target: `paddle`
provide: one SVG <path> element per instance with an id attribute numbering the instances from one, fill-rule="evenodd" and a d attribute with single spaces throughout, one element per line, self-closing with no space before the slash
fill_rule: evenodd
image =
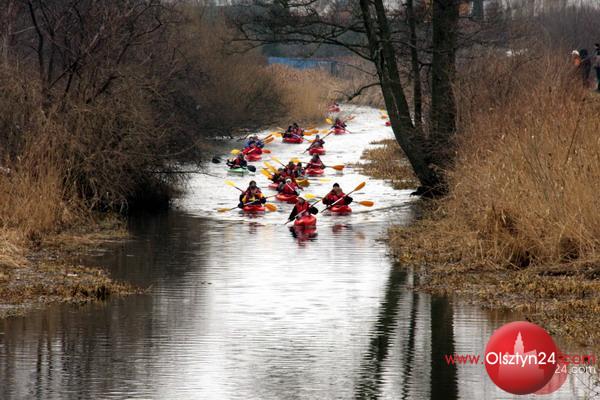
<path id="1" fill-rule="evenodd" d="M 298 178 L 297 180 L 296 178 L 296 183 L 298 183 L 298 185 L 302 187 L 306 187 L 310 186 L 310 182 L 305 178 Z"/>
<path id="2" fill-rule="evenodd" d="M 267 210 L 271 212 L 277 211 L 277 206 L 271 203 L 265 203 L 264 205 Z M 239 208 L 237 205 L 236 207 L 230 208 L 219 208 L 217 211 L 221 213 L 225 212 L 232 211 Z M 257 200 L 243 204 L 243 206 L 250 205 L 255 203 L 259 201 L 260 200 Z"/>
<path id="3" fill-rule="evenodd" d="M 328 131 L 328 132 L 325 136 L 320 139 L 323 140 L 333 133 L 333 131 Z M 307 151 L 311 149 L 311 146 L 309 146 L 308 148 L 304 150 L 301 154 L 303 154 Z M 316 139 L 311 141 L 311 145 L 316 141 Z"/>
<path id="4" fill-rule="evenodd" d="M 329 125 L 333 124 L 333 122 L 330 118 L 326 118 L 325 121 L 329 124 L 331 124 Z"/>
<path id="5" fill-rule="evenodd" d="M 337 171 L 342 171 L 345 167 L 345 165 L 336 165 L 332 166 L 324 166 L 324 168 L 331 168 Z M 301 161 L 297 158 L 292 158 L 291 162 L 292 161 L 297 164 L 297 163 Z"/>
<path id="6" fill-rule="evenodd" d="M 278 163 L 284 167 L 287 166 L 281 162 L 277 157 L 271 156 L 271 160 L 272 160 Z"/>
<path id="7" fill-rule="evenodd" d="M 272 175 L 265 169 L 263 169 L 265 168 L 261 169 L 261 173 L 264 175 L 270 180 L 272 179 Z"/>
<path id="8" fill-rule="evenodd" d="M 266 161 L 262 162 L 271 173 L 274 173 L 278 170 L 268 162 Z"/>
<path id="9" fill-rule="evenodd" d="M 331 208 L 346 197 L 355 192 L 363 188 L 366 184 L 366 182 L 361 182 L 355 189 L 348 193 L 343 197 L 337 200 L 333 203 L 325 208 L 323 211 L 324 212 L 330 209 Z"/>

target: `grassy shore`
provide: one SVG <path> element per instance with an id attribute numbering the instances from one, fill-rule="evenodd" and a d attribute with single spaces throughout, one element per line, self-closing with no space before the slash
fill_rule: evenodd
<path id="1" fill-rule="evenodd" d="M 459 128 L 457 164 L 448 172 L 451 194 L 444 199 L 419 202 L 421 218 L 409 227 L 393 227 L 389 233 L 390 249 L 402 265 L 418 266 L 422 276 L 418 289 L 438 294 L 455 295 L 485 307 L 513 310 L 567 341 L 600 351 L 600 224 L 597 197 L 600 192 L 600 143 L 597 136 L 600 131 L 600 96 L 576 85 L 577 81 L 567 73 L 569 67 L 546 60 L 545 68 L 533 70 L 510 61 L 503 65 L 494 64 L 495 74 L 482 68 L 481 75 L 511 77 L 483 85 L 471 75 L 472 86 L 459 86 L 461 115 Z M 378 177 L 394 176 L 400 182 L 411 179 L 395 160 L 402 155 L 394 144 L 386 143 L 385 148 L 364 153 L 371 161 L 365 172 Z"/>
<path id="2" fill-rule="evenodd" d="M 48 235 L 38 241 L 24 241 L 19 239 L 19 232 L 5 230 L 1 232 L 2 242 L 0 261 L 0 318 L 22 314 L 31 309 L 57 302 L 82 303 L 107 299 L 112 296 L 118 296 L 139 293 L 141 289 L 111 279 L 104 270 L 79 264 L 76 260 L 109 241 L 122 240 L 128 236 L 121 219 L 104 217 L 96 224 L 77 229 L 73 228 L 55 235 Z"/>

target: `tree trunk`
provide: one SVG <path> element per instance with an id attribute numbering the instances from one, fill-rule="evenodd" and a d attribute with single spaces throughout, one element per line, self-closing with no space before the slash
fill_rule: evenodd
<path id="1" fill-rule="evenodd" d="M 434 194 L 441 182 L 441 175 L 437 174 L 430 166 L 429 157 L 424 151 L 425 147 L 423 138 L 417 131 L 412 121 L 408 104 L 400 79 L 395 57 L 395 51 L 392 44 L 390 31 L 382 0 L 360 0 L 361 11 L 368 39 L 371 55 L 374 60 L 381 85 L 382 92 L 394 134 L 397 141 L 404 152 L 422 186 L 418 192 L 422 194 Z M 374 16 L 369 4 L 374 4 L 376 12 Z"/>
<path id="2" fill-rule="evenodd" d="M 450 166 L 454 158 L 454 136 L 456 128 L 456 102 L 452 85 L 456 72 L 456 60 L 457 34 L 459 15 L 459 0 L 433 0 L 433 55 L 431 72 L 432 76 L 432 83 L 429 148 L 432 163 L 435 169 L 441 174 Z M 446 187 L 439 188 L 445 192 Z"/>
<path id="3" fill-rule="evenodd" d="M 414 123 L 416 128 L 419 133 L 422 133 L 422 94 L 420 72 L 419 59 L 417 47 L 416 22 L 415 17 L 413 0 L 407 0 L 406 8 L 410 35 L 410 40 L 411 62 L 413 78 L 413 96 L 414 118 Z"/>

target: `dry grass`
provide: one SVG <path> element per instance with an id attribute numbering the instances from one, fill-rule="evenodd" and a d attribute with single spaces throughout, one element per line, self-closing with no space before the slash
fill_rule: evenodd
<path id="1" fill-rule="evenodd" d="M 379 179 L 383 179 L 389 181 L 395 189 L 414 189 L 420 185 L 411 167 L 400 148 L 397 142 L 392 139 L 371 143 L 381 145 L 364 151 L 361 158 L 366 161 L 355 166 L 365 173 Z"/>
<path id="2" fill-rule="evenodd" d="M 590 346 L 600 343 L 600 219 L 597 196 L 600 191 L 600 97 L 583 89 L 566 64 L 546 56 L 533 60 L 524 57 L 491 61 L 489 57 L 484 64 L 473 64 L 457 88 L 460 98 L 460 131 L 458 160 L 450 175 L 452 194 L 446 199 L 425 205 L 424 219 L 407 228 L 397 227 L 390 232 L 390 244 L 397 257 L 404 263 L 427 265 L 423 289 L 450 294 L 459 293 L 486 305 L 521 311 L 553 332 Z"/>
<path id="3" fill-rule="evenodd" d="M 306 124 L 321 123 L 331 99 L 335 97 L 334 92 L 338 85 L 338 81 L 325 71 L 317 70 L 296 70 L 280 65 L 272 65 L 267 69 L 275 76 L 282 95 L 282 103 L 288 111 L 279 122 L 282 123 L 287 123 L 291 120 Z"/>

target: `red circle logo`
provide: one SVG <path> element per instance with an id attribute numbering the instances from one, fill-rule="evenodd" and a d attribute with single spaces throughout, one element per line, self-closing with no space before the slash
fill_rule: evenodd
<path id="1" fill-rule="evenodd" d="M 505 324 L 493 333 L 485 349 L 485 364 L 488 375 L 495 384 L 506 392 L 519 395 L 531 394 L 545 387 L 555 374 L 557 366 L 558 350 L 551 336 L 542 328 L 532 323 L 521 321 Z"/>

